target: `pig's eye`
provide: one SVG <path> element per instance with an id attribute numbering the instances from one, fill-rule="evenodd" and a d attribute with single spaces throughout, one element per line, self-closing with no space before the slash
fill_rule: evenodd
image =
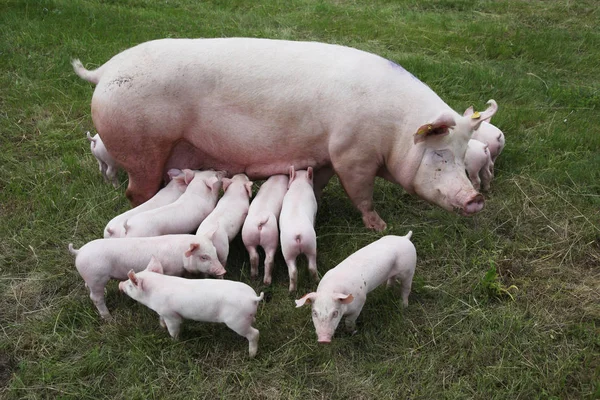
<path id="1" fill-rule="evenodd" d="M 200 258 L 202 261 L 206 261 L 210 260 L 210 257 L 206 255 L 201 255 Z"/>
<path id="2" fill-rule="evenodd" d="M 434 152 L 435 156 L 440 159 L 443 159 L 444 157 L 443 153 L 439 152 L 435 151 L 437 152 Z"/>
<path id="3" fill-rule="evenodd" d="M 336 310 L 337 311 L 334 311 L 332 316 L 333 318 L 337 318 L 339 314 L 340 313 Z"/>
<path id="4" fill-rule="evenodd" d="M 317 316 L 317 312 L 315 311 L 313 311 L 312 314 L 316 319 Z"/>

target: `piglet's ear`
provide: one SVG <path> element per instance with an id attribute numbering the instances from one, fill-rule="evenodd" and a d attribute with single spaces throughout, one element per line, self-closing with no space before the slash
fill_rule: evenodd
<path id="1" fill-rule="evenodd" d="M 249 198 L 253 197 L 252 196 L 252 190 L 253 182 L 250 181 L 245 183 L 245 187 Z"/>
<path id="2" fill-rule="evenodd" d="M 191 258 L 192 254 L 200 248 L 200 244 L 198 243 L 193 243 L 189 245 L 191 246 L 190 247 L 185 253 L 185 257 L 189 258 L 190 256 Z"/>
<path id="3" fill-rule="evenodd" d="M 424 141 L 432 137 L 439 137 L 444 136 L 449 134 L 449 129 L 456 125 L 454 118 L 451 114 L 445 113 L 437 118 L 434 122 L 423 125 L 419 127 L 417 131 L 414 135 L 414 144 Z"/>
<path id="4" fill-rule="evenodd" d="M 231 184 L 232 182 L 233 181 L 229 178 L 223 178 L 222 181 L 223 187 L 223 191 L 225 192 Z"/>
<path id="5" fill-rule="evenodd" d="M 473 130 L 477 130 L 480 126 L 483 121 L 490 122 L 491 118 L 498 110 L 498 106 L 494 99 L 490 99 L 487 103 L 488 107 L 486 110 L 480 113 L 479 112 L 475 112 L 470 115 L 471 126 Z"/>
<path id="6" fill-rule="evenodd" d="M 310 304 L 316 299 L 317 293 L 313 292 L 308 294 L 297 300 L 295 300 L 296 306 L 297 309 L 305 304 Z"/>
<path id="7" fill-rule="evenodd" d="M 352 302 L 354 298 L 351 294 L 347 294 L 335 293 L 334 296 L 334 298 L 343 304 L 348 304 Z"/>
<path id="8" fill-rule="evenodd" d="M 474 110 L 473 106 L 471 106 L 465 110 L 463 114 L 464 118 L 465 117 L 471 116 L 474 112 Z"/>
<path id="9" fill-rule="evenodd" d="M 189 169 L 185 169 L 182 171 L 184 174 L 184 182 L 189 185 L 190 182 L 194 179 L 195 175 L 194 171 L 193 171 Z"/>
<path id="10" fill-rule="evenodd" d="M 138 286 L 139 283 L 137 278 L 133 269 L 131 269 L 128 273 L 128 277 L 135 286 Z"/>
<path id="11" fill-rule="evenodd" d="M 160 274 L 164 274 L 164 273 L 162 265 L 158 259 L 153 255 L 149 263 L 146 268 L 147 271 L 154 272 Z"/>
<path id="12" fill-rule="evenodd" d="M 214 190 L 218 190 L 218 186 L 215 186 L 218 184 L 219 180 L 220 179 L 216 176 L 212 176 L 212 177 L 206 179 L 205 182 L 209 189 Z"/>
<path id="13" fill-rule="evenodd" d="M 294 166 L 293 165 L 289 167 L 289 174 L 288 189 L 295 178 L 296 175 Z"/>

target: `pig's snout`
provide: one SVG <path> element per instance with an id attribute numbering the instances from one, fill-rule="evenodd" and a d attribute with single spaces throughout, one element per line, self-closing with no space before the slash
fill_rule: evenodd
<path id="1" fill-rule="evenodd" d="M 324 344 L 328 344 L 331 343 L 331 338 L 318 338 L 318 343 Z"/>
<path id="2" fill-rule="evenodd" d="M 462 214 L 466 216 L 472 215 L 479 212 L 483 209 L 484 205 L 484 196 L 478 193 L 476 195 L 466 202 L 464 207 L 462 211 Z"/>
<path id="3" fill-rule="evenodd" d="M 118 285 L 119 290 L 122 292 L 124 292 L 125 288 L 125 282 L 120 282 Z"/>

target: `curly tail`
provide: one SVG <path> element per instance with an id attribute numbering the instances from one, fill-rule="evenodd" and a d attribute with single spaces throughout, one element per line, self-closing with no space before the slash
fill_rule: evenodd
<path id="1" fill-rule="evenodd" d="M 412 231 L 409 231 L 404 237 L 408 239 L 410 239 L 412 235 Z"/>
<path id="2" fill-rule="evenodd" d="M 79 77 L 96 85 L 99 81 L 101 77 L 101 73 L 100 68 L 90 71 L 85 68 L 79 59 L 73 59 L 71 63 L 73 67 L 75 72 Z"/>
<path id="3" fill-rule="evenodd" d="M 76 256 L 79 252 L 79 250 L 74 248 L 72 243 L 69 243 L 68 248 L 70 253 Z"/>
<path id="4" fill-rule="evenodd" d="M 264 297 L 264 292 L 261 292 L 259 296 L 256 299 L 257 302 L 262 301 Z"/>

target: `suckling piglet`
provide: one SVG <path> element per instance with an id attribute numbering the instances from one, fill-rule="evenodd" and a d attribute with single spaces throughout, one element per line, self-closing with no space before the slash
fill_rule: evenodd
<path id="1" fill-rule="evenodd" d="M 264 284 L 269 285 L 271 284 L 274 261 L 275 254 L 279 243 L 279 237 L 278 220 L 280 215 L 284 197 L 288 189 L 289 176 L 285 175 L 273 175 L 262 184 L 257 194 L 250 205 L 247 216 L 242 229 L 242 240 L 250 256 L 251 274 L 252 279 L 258 276 L 259 255 L 256 248 L 260 246 L 265 250 L 264 273 Z"/>
<path id="2" fill-rule="evenodd" d="M 98 133 L 92 137 L 89 131 L 86 134 L 87 138 L 90 142 L 90 148 L 92 153 L 97 160 L 99 167 L 99 169 L 105 180 L 111 182 L 114 188 L 118 188 L 118 180 L 117 176 L 118 168 L 117 163 L 107 150 Z"/>
<path id="3" fill-rule="evenodd" d="M 124 222 L 135 215 L 147 211 L 161 207 L 165 205 L 170 204 L 177 200 L 185 191 L 189 183 L 193 178 L 193 174 L 188 176 L 188 182 L 184 173 L 178 169 L 172 169 L 168 171 L 168 175 L 171 180 L 168 184 L 149 200 L 134 208 L 113 218 L 106 226 L 104 230 L 104 238 L 117 238 L 125 236 Z"/>
<path id="4" fill-rule="evenodd" d="M 346 328 L 354 332 L 357 319 L 365 303 L 367 294 L 386 281 L 389 288 L 397 278 L 401 279 L 401 293 L 404 306 L 407 306 L 417 259 L 415 247 L 410 240 L 412 231 L 405 236 L 386 236 L 368 245 L 352 254 L 333 269 L 329 270 L 322 278 L 316 292 L 310 293 L 296 301 L 296 307 L 300 307 L 306 304 L 312 304 L 312 318 L 316 331 L 319 343 L 329 343 L 342 317 L 345 317 Z"/>
<path id="5" fill-rule="evenodd" d="M 124 222 L 125 237 L 146 237 L 170 234 L 185 234 L 193 232 L 215 207 L 217 203 L 223 172 L 210 170 L 204 171 L 195 171 L 184 169 L 185 179 L 188 186 L 185 192 L 173 203 L 135 215 L 131 218 Z"/>
<path id="6" fill-rule="evenodd" d="M 192 235 L 166 235 L 158 237 L 149 237 L 110 239 L 97 239 L 86 244 L 79 249 L 74 249 L 72 244 L 69 244 L 69 251 L 76 256 L 75 263 L 77 269 L 90 291 L 90 297 L 103 318 L 111 318 L 105 303 L 104 293 L 105 287 L 110 279 L 126 280 L 128 271 L 140 271 L 144 269 L 153 255 L 163 263 L 165 275 L 182 275 L 185 270 L 194 273 L 200 272 L 221 277 L 226 271 L 219 261 L 210 240 Z"/>
<path id="7" fill-rule="evenodd" d="M 478 191 L 482 185 L 484 190 L 489 190 L 490 184 L 493 177 L 493 164 L 487 144 L 474 139 L 470 139 L 466 150 L 464 164 L 465 162 L 465 168 L 474 188 Z"/>
<path id="8" fill-rule="evenodd" d="M 317 203 L 313 189 L 313 170 L 310 166 L 307 170 L 296 171 L 292 165 L 289 170 L 289 179 L 288 190 L 285 194 L 279 219 L 280 227 L 280 239 L 283 255 L 287 265 L 290 279 L 289 292 L 295 291 L 297 286 L 297 275 L 296 258 L 301 254 L 306 254 L 308 261 L 308 270 L 315 281 L 319 280 L 317 268 L 317 252 L 316 233 L 314 227 L 314 223 L 317 210 Z"/>
<path id="9" fill-rule="evenodd" d="M 198 321 L 224 323 L 231 329 L 248 340 L 249 344 L 249 355 L 252 359 L 256 355 L 258 347 L 259 331 L 252 326 L 257 310 L 258 302 L 263 299 L 263 292 L 258 297 L 251 287 L 241 282 L 225 280 L 199 279 L 188 279 L 163 275 L 163 268 L 161 264 L 156 258 L 152 258 L 146 269 L 140 272 L 129 271 L 128 280 L 119 284 L 119 289 L 135 300 L 147 306 L 159 314 L 161 326 L 166 327 L 170 335 L 174 338 L 178 337 L 183 319 L 190 319 Z"/>
<path id="10" fill-rule="evenodd" d="M 201 236 L 210 237 L 218 255 L 220 261 L 225 267 L 229 252 L 229 243 L 239 232 L 248 212 L 249 206 L 249 200 L 252 195 L 252 183 L 245 174 L 238 174 L 230 178 L 222 178 L 224 193 L 214 209 L 204 220 L 198 228 L 196 235 Z"/>

